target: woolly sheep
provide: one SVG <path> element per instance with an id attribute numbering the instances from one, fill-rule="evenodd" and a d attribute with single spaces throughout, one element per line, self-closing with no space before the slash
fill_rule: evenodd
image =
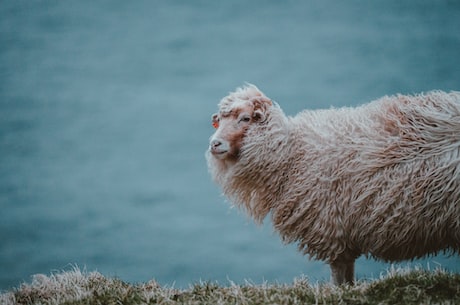
<path id="1" fill-rule="evenodd" d="M 210 145 L 206 155 L 209 171 L 214 181 L 221 186 L 224 194 L 236 205 L 243 208 L 259 224 L 270 214 L 275 229 L 285 243 L 296 243 L 301 252 L 330 264 L 332 281 L 336 284 L 354 283 L 354 261 L 362 254 L 387 262 L 408 260 L 442 252 L 456 254 L 460 253 L 460 92 L 447 93 L 438 91 L 412 96 L 401 95 L 385 97 L 355 108 L 345 108 L 299 112 L 295 117 L 286 116 L 278 105 L 267 97 L 253 85 L 248 85 L 237 90 L 221 100 L 218 113 L 211 119 L 216 130 L 210 139 Z"/>

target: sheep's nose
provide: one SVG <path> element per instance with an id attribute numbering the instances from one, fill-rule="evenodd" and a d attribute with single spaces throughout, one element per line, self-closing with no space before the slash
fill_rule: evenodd
<path id="1" fill-rule="evenodd" d="M 216 148 L 220 146 L 221 144 L 222 146 L 222 142 L 216 139 L 212 140 L 210 144 L 211 148 Z"/>
<path id="2" fill-rule="evenodd" d="M 209 150 L 214 156 L 218 158 L 222 158 L 225 156 L 229 149 L 228 144 L 226 141 L 217 139 L 214 139 L 210 141 L 210 145 Z"/>

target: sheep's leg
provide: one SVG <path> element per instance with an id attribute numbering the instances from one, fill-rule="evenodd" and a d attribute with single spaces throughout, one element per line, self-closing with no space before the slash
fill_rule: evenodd
<path id="1" fill-rule="evenodd" d="M 330 262 L 331 274 L 331 279 L 334 285 L 340 285 L 345 283 L 352 284 L 353 284 L 354 280 L 354 261 L 348 262 L 343 262 L 333 261 L 335 262 Z"/>

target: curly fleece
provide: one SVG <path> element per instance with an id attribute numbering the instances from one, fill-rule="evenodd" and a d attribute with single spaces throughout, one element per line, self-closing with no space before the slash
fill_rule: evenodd
<path id="1" fill-rule="evenodd" d="M 460 92 L 448 93 L 437 91 L 411 96 L 403 95 L 387 96 L 358 107 L 321 110 L 306 110 L 293 117 L 288 116 L 253 86 L 249 85 L 232 93 L 220 102 L 220 111 L 228 111 L 241 102 L 263 104 L 264 120 L 250 125 L 244 136 L 237 161 L 231 164 L 218 160 L 207 153 L 208 168 L 213 178 L 221 187 L 224 193 L 235 205 L 242 207 L 260 224 L 269 214 L 275 227 L 285 243 L 297 243 L 299 249 L 311 257 L 329 262 L 340 261 L 352 261 L 363 254 L 385 261 L 396 261 L 417 258 L 443 251 L 457 254 L 460 249 Z"/>

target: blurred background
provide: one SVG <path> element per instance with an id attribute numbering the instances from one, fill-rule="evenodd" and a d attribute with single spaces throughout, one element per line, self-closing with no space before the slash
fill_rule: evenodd
<path id="1" fill-rule="evenodd" d="M 358 105 L 388 94 L 413 93 L 435 89 L 460 90 L 460 4 L 456 1 L 354 1 L 184 1 L 44 1 L 2 0 L 0 9 L 0 291 L 30 280 L 32 274 L 70 269 L 76 266 L 134 283 L 155 279 L 163 285 L 186 287 L 201 280 L 217 281 L 221 284 L 265 281 L 287 283 L 304 274 L 314 281 L 328 281 L 330 268 L 322 262 L 310 261 L 297 252 L 295 245 L 283 246 L 268 220 L 259 228 L 241 212 L 230 207 L 208 175 L 204 155 L 212 130 L 210 118 L 221 98 L 247 81 L 255 84 L 270 97 L 277 101 L 288 115 L 295 115 L 299 110 Z M 460 257 L 437 256 L 410 263 L 428 268 L 441 267 L 460 272 Z M 377 277 L 391 266 L 362 258 L 357 262 L 357 277 L 362 278 Z"/>

